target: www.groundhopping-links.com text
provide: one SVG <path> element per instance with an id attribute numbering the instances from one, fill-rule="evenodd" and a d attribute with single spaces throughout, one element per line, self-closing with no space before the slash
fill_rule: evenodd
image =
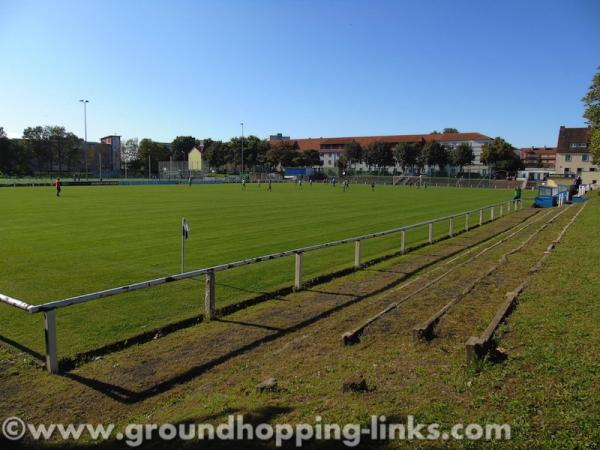
<path id="1" fill-rule="evenodd" d="M 114 424 L 37 424 L 27 423 L 18 417 L 8 417 L 2 422 L 1 436 L 10 441 L 29 439 L 36 441 L 45 440 L 82 440 L 101 441 L 113 439 L 124 442 L 131 447 L 139 447 L 144 441 L 159 440 L 166 441 L 181 440 L 185 441 L 200 440 L 242 441 L 247 440 L 273 441 L 277 447 L 292 441 L 298 448 L 314 440 L 321 441 L 339 441 L 349 447 L 357 447 L 362 441 L 379 440 L 406 440 L 410 441 L 423 440 L 511 440 L 511 427 L 507 424 L 456 424 L 444 431 L 438 423 L 425 424 L 416 422 L 414 416 L 408 415 L 405 423 L 388 423 L 385 416 L 372 415 L 369 425 L 351 424 L 324 423 L 320 416 L 316 416 L 314 423 L 286 424 L 252 423 L 244 422 L 244 415 L 229 415 L 226 423 L 216 424 L 128 424 L 122 432 L 116 432 Z"/>

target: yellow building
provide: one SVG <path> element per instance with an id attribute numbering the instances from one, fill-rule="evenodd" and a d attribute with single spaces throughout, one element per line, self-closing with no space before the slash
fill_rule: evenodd
<path id="1" fill-rule="evenodd" d="M 188 154 L 188 171 L 203 171 L 203 156 L 201 151 L 195 146 Z"/>

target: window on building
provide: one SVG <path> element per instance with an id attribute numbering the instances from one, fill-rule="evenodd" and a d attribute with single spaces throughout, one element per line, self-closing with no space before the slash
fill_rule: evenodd
<path id="1" fill-rule="evenodd" d="M 570 174 L 570 170 L 569 168 L 565 168 L 564 171 L 564 175 L 568 175 Z"/>
<path id="2" fill-rule="evenodd" d="M 570 148 L 587 148 L 587 143 L 570 143 Z"/>
<path id="3" fill-rule="evenodd" d="M 565 157 L 565 161 L 571 161 L 572 159 L 572 158 L 570 154 L 566 154 Z"/>
<path id="4" fill-rule="evenodd" d="M 586 162 L 589 161 L 589 155 L 587 154 L 582 154 L 582 161 Z"/>

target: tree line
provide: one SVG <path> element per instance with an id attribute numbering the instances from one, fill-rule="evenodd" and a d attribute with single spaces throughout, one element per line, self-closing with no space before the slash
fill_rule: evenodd
<path id="1" fill-rule="evenodd" d="M 274 171 L 282 167 L 322 166 L 320 152 L 316 149 L 300 151 L 297 142 L 292 140 L 268 141 L 252 135 L 243 138 L 235 137 L 227 141 L 209 139 L 199 140 L 192 136 L 178 136 L 170 143 L 160 143 L 148 138 L 127 140 L 121 144 L 121 162 L 131 175 L 157 174 L 159 161 L 186 161 L 188 153 L 195 147 L 202 151 L 204 160 L 212 170 L 223 173 L 240 173 L 242 169 L 242 144 L 245 171 Z M 22 139 L 8 139 L 0 126 L 0 173 L 12 175 L 32 175 L 38 173 L 79 173 L 85 171 L 84 162 L 95 156 L 85 154 L 90 150 L 79 137 L 60 126 L 38 126 L 25 128 Z M 358 142 L 353 141 L 345 145 L 341 156 L 337 161 L 338 170 L 356 169 L 357 164 L 364 163 L 372 170 L 379 172 L 386 171 L 388 167 L 399 166 L 403 173 L 422 173 L 424 169 L 444 171 L 447 166 L 459 167 L 459 172 L 474 161 L 474 154 L 471 146 L 465 142 L 451 148 L 434 140 L 422 140 L 418 142 L 405 142 L 394 144 L 378 141 L 373 142 L 363 148 Z M 483 146 L 481 162 L 491 166 L 496 170 L 515 171 L 521 167 L 521 162 L 515 151 L 514 147 L 501 138 L 496 138 Z M 444 128 L 445 133 L 457 130 Z"/>
<path id="2" fill-rule="evenodd" d="M 5 174 L 31 175 L 37 172 L 72 172 L 75 168 L 79 169 L 80 161 L 82 157 L 81 146 L 82 140 L 73 133 L 68 131 L 62 126 L 37 126 L 25 128 L 22 139 L 9 139 L 4 131 L 3 127 L 0 127 L 0 173 Z"/>
<path id="3" fill-rule="evenodd" d="M 322 165 L 318 150 L 300 151 L 296 141 L 270 142 L 251 135 L 243 138 L 235 137 L 227 141 L 207 139 L 199 140 L 191 136 L 178 136 L 170 143 L 161 143 L 148 138 L 141 139 L 133 138 L 122 142 L 120 151 L 123 169 L 126 165 L 129 175 L 147 175 L 150 168 L 150 173 L 157 174 L 159 161 L 187 161 L 187 155 L 195 147 L 199 148 L 209 166 L 219 172 L 240 173 L 242 163 L 242 144 L 243 148 L 244 167 L 245 171 L 268 170 L 276 170 L 280 167 L 317 166 Z M 60 126 L 37 126 L 25 128 L 20 139 L 9 139 L 1 126 L 0 128 L 0 174 L 11 175 L 33 175 L 42 173 L 59 175 L 86 172 L 85 162 L 97 157 L 94 153 L 96 144 L 85 145 L 82 139 Z"/>
<path id="4" fill-rule="evenodd" d="M 372 142 L 365 147 L 354 141 L 345 145 L 343 153 L 337 163 L 339 168 L 343 170 L 355 168 L 357 164 L 363 163 L 367 165 L 370 170 L 374 168 L 378 172 L 392 166 L 399 166 L 403 173 L 422 173 L 426 167 L 432 172 L 437 168 L 441 173 L 449 166 L 459 167 L 459 173 L 463 171 L 464 167 L 472 164 L 475 158 L 471 144 L 461 143 L 455 146 L 449 146 L 434 140 L 425 141 L 423 138 L 420 142 L 403 142 L 394 144 L 378 141 Z M 481 163 L 491 166 L 495 170 L 503 170 L 509 172 L 513 172 L 521 168 L 522 164 L 515 148 L 503 139 L 498 137 L 485 144 L 482 148 Z"/>
<path id="5" fill-rule="evenodd" d="M 274 171 L 281 167 L 291 167 L 318 166 L 322 165 L 318 150 L 309 150 L 301 152 L 295 141 L 281 141 L 271 142 L 252 135 L 245 137 L 234 137 L 228 141 L 208 139 L 199 140 L 191 136 L 178 136 L 169 144 L 159 143 L 147 138 L 139 141 L 135 138 L 129 139 L 122 144 L 121 158 L 128 166 L 128 170 L 138 171 L 142 173 L 147 173 L 149 164 L 152 173 L 158 173 L 158 161 L 187 161 L 188 153 L 194 148 L 198 148 L 203 154 L 204 160 L 208 166 L 218 172 L 240 173 L 242 169 L 242 145 L 243 147 L 244 171 L 248 172 L 261 171 Z"/>

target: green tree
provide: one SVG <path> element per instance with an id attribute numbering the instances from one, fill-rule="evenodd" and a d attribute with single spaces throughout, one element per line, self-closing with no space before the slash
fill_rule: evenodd
<path id="1" fill-rule="evenodd" d="M 344 155 L 350 166 L 362 162 L 363 158 L 363 149 L 361 145 L 357 141 L 353 140 L 344 146 Z"/>
<path id="2" fill-rule="evenodd" d="M 6 137 L 6 135 L 0 127 L 0 173 L 11 173 L 14 171 L 14 167 L 16 158 L 15 150 L 11 140 Z"/>
<path id="3" fill-rule="evenodd" d="M 48 171 L 52 170 L 53 156 L 52 150 L 49 141 L 49 132 L 47 127 L 38 126 L 34 127 L 26 127 L 23 132 L 23 137 L 30 154 L 32 154 L 35 160 L 36 161 L 31 165 L 39 170 L 44 170 Z"/>
<path id="4" fill-rule="evenodd" d="M 187 161 L 188 157 L 188 153 L 195 147 L 196 143 L 196 139 L 191 136 L 178 136 L 172 141 L 171 148 L 171 155 L 175 161 Z"/>
<path id="5" fill-rule="evenodd" d="M 444 128 L 442 132 L 443 134 L 450 133 L 459 133 L 458 129 L 454 128 Z"/>
<path id="6" fill-rule="evenodd" d="M 505 158 L 497 162 L 495 166 L 496 170 L 500 170 L 508 172 L 513 173 L 524 168 L 524 166 L 520 158 L 514 153 L 508 154 Z"/>
<path id="7" fill-rule="evenodd" d="M 72 171 L 75 166 L 77 166 L 80 161 L 81 151 L 80 152 L 81 141 L 74 133 L 68 132 L 61 126 L 50 126 L 49 129 L 49 138 L 51 143 L 52 149 L 58 164 L 58 172 L 61 176 L 65 165 L 67 166 L 68 171 Z"/>
<path id="8" fill-rule="evenodd" d="M 595 74 L 592 80 L 592 83 L 582 100 L 585 105 L 584 119 L 585 118 L 591 127 L 591 134 L 589 147 L 594 157 L 594 163 L 600 164 L 600 67 L 598 67 L 599 72 Z"/>
<path id="9" fill-rule="evenodd" d="M 514 171 L 519 169 L 522 165 L 520 158 L 516 155 L 515 148 L 509 143 L 499 137 L 497 137 L 482 146 L 481 162 L 492 167 L 493 170 L 505 170 Z"/>
<path id="10" fill-rule="evenodd" d="M 226 145 L 221 141 L 214 141 L 210 139 L 205 139 L 204 142 L 203 156 L 205 159 L 209 167 L 213 168 L 217 171 L 220 171 L 226 164 Z"/>
<path id="11" fill-rule="evenodd" d="M 299 147 L 296 141 L 279 141 L 271 143 L 266 155 L 266 161 L 273 169 L 280 165 L 284 167 L 293 167 L 298 160 L 299 152 Z"/>
<path id="12" fill-rule="evenodd" d="M 323 162 L 321 160 L 319 151 L 314 149 L 309 149 L 301 152 L 302 160 L 302 166 L 312 167 L 317 166 L 322 166 Z"/>
<path id="13" fill-rule="evenodd" d="M 411 170 L 417 165 L 419 153 L 420 149 L 418 143 L 406 142 L 402 142 L 393 147 L 393 151 L 394 157 L 396 161 L 401 167 L 403 172 L 405 172 L 407 168 L 411 168 Z"/>
<path id="14" fill-rule="evenodd" d="M 433 167 L 438 166 L 439 170 L 443 170 L 444 167 L 448 164 L 450 160 L 450 156 L 448 150 L 445 146 L 441 144 L 437 141 L 433 140 L 426 143 L 422 150 L 423 158 L 425 163 L 430 169 Z"/>
<path id="15" fill-rule="evenodd" d="M 463 171 L 464 166 L 471 165 L 475 158 L 475 156 L 471 145 L 467 143 L 461 143 L 452 150 L 451 155 L 452 164 L 459 167 L 459 172 Z"/>
<path id="16" fill-rule="evenodd" d="M 390 144 L 380 141 L 374 141 L 368 145 L 365 151 L 365 161 L 369 167 L 374 166 L 379 173 L 385 167 L 394 165 L 394 156 Z"/>
<path id="17" fill-rule="evenodd" d="M 31 155 L 35 155 L 38 169 L 42 170 L 53 171 L 56 166 L 59 174 L 62 174 L 63 169 L 66 165 L 68 170 L 72 170 L 81 160 L 81 140 L 75 134 L 66 131 L 64 127 L 60 126 L 38 126 L 26 128 L 22 134 Z"/>
<path id="18" fill-rule="evenodd" d="M 225 153 L 224 151 L 226 163 L 232 165 L 235 172 L 241 171 L 241 156 L 242 140 L 238 137 L 234 137 L 228 141 L 224 147 Z"/>
<path id="19" fill-rule="evenodd" d="M 256 166 L 264 164 L 266 161 L 266 155 L 269 148 L 269 142 L 260 139 L 253 135 L 245 136 L 243 140 L 244 148 L 244 164 L 245 170 L 255 170 Z M 232 138 L 229 143 L 233 159 L 235 159 L 229 163 L 235 163 L 236 167 L 241 164 L 241 156 L 242 138 Z"/>
<path id="20" fill-rule="evenodd" d="M 590 149 L 593 155 L 594 163 L 600 165 L 600 125 L 592 128 L 591 136 L 590 141 Z"/>
<path id="21" fill-rule="evenodd" d="M 33 174 L 33 168 L 32 164 L 33 156 L 29 151 L 29 147 L 20 139 L 9 139 L 5 136 L 0 138 L 0 173 L 23 175 L 29 175 Z"/>
<path id="22" fill-rule="evenodd" d="M 139 142 L 138 157 L 138 163 L 140 168 L 145 175 L 148 171 L 148 163 L 150 159 L 150 174 L 157 174 L 159 169 L 159 162 L 169 160 L 171 153 L 166 145 L 156 142 L 148 138 L 144 138 Z"/>
<path id="23" fill-rule="evenodd" d="M 20 139 L 11 139 L 11 145 L 14 157 L 13 164 L 13 169 L 14 173 L 21 175 L 33 175 L 33 170 L 32 161 L 34 157 L 27 145 L 25 145 L 24 141 Z"/>
<path id="24" fill-rule="evenodd" d="M 424 151 L 426 144 L 425 138 L 421 138 L 420 142 L 415 143 L 416 152 L 417 156 L 416 161 L 416 166 L 419 170 L 419 173 L 422 173 L 426 164 L 426 156 Z"/>
<path id="25" fill-rule="evenodd" d="M 338 174 L 340 174 L 345 171 L 348 167 L 349 162 L 346 157 L 343 153 L 337 160 L 336 164 L 338 169 Z"/>
<path id="26" fill-rule="evenodd" d="M 254 169 L 258 164 L 264 164 L 266 161 L 266 155 L 269 148 L 269 143 L 255 136 L 251 135 L 243 137 L 244 170 Z M 234 137 L 228 142 L 227 163 L 232 164 L 237 169 L 241 170 L 242 146 L 242 137 Z"/>
<path id="27" fill-rule="evenodd" d="M 265 139 L 260 140 L 257 138 L 256 146 L 256 150 L 254 154 L 253 152 L 254 158 L 252 162 L 253 167 L 259 165 L 263 166 L 266 162 L 266 155 L 270 147 L 270 142 Z"/>

